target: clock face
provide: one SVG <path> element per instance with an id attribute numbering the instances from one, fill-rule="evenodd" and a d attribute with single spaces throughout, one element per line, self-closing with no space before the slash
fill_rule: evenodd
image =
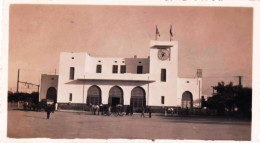
<path id="1" fill-rule="evenodd" d="M 159 49 L 158 54 L 158 58 L 161 60 L 167 60 L 169 58 L 170 54 L 169 50 L 165 49 Z"/>

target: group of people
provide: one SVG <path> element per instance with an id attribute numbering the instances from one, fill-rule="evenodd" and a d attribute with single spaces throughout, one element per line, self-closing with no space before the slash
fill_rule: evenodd
<path id="1" fill-rule="evenodd" d="M 114 107 L 113 107 L 110 105 L 104 105 L 102 104 L 98 105 L 94 105 L 90 104 L 90 110 L 94 116 L 95 114 L 96 116 L 96 111 L 98 115 L 101 113 L 101 115 L 106 115 L 110 116 L 113 113 L 120 115 L 122 115 L 123 109 L 123 105 L 119 104 Z M 145 118 L 145 116 L 146 110 L 148 112 L 149 116 L 150 119 L 152 115 L 151 112 L 151 108 L 150 106 L 146 108 L 144 107 L 142 107 L 141 112 L 141 117 L 144 118 Z M 128 116 L 132 116 L 134 111 L 134 109 L 132 105 L 128 105 L 126 108 L 126 114 L 124 114 Z"/>
<path id="2" fill-rule="evenodd" d="M 94 114 L 95 116 L 97 111 L 99 116 L 99 112 L 101 112 L 101 115 L 110 115 L 112 112 L 112 107 L 108 105 L 109 106 L 103 106 L 102 104 L 98 106 L 99 105 L 94 105 L 90 104 L 90 109 L 93 114 Z M 50 114 L 53 113 L 54 113 L 55 107 L 55 105 L 47 104 L 45 108 L 45 110 L 47 114 L 47 119 L 51 118 L 50 117 Z M 141 114 L 141 118 L 145 118 L 145 113 L 147 108 L 148 115 L 149 113 L 149 117 L 150 119 L 152 115 L 151 114 L 151 108 L 150 106 L 148 107 L 145 109 L 143 106 L 142 109 Z M 132 116 L 134 111 L 133 107 L 131 104 L 130 106 L 128 105 L 126 109 L 126 115 L 128 115 Z M 123 105 L 119 105 L 121 104 L 115 106 L 117 107 L 114 107 L 114 111 L 116 108 L 116 112 L 118 112 L 118 114 L 122 113 L 123 109 Z"/>

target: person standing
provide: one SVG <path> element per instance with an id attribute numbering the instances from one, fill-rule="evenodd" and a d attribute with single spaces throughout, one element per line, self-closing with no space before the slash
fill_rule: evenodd
<path id="1" fill-rule="evenodd" d="M 104 112 L 104 108 L 102 103 L 101 103 L 99 108 L 101 113 L 102 116 Z"/>
<path id="2" fill-rule="evenodd" d="M 141 117 L 145 118 L 145 113 L 144 115 L 145 110 L 143 106 L 142 109 Z"/>
<path id="3" fill-rule="evenodd" d="M 129 115 L 130 108 L 128 104 L 126 111 L 126 115 Z"/>
<path id="4" fill-rule="evenodd" d="M 134 106 L 130 105 L 130 114 L 132 117 L 133 113 L 133 107 Z"/>
<path id="5" fill-rule="evenodd" d="M 151 105 L 148 109 L 149 117 L 150 119 L 151 117 Z"/>

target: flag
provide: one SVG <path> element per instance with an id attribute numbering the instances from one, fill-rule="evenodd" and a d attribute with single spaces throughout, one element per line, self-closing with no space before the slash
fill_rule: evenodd
<path id="1" fill-rule="evenodd" d="M 171 24 L 170 31 L 170 36 L 173 37 L 172 29 L 172 25 Z"/>
<path id="2" fill-rule="evenodd" d="M 158 35 L 160 38 L 160 34 L 159 31 L 157 27 L 157 24 L 156 26 L 156 37 Z"/>

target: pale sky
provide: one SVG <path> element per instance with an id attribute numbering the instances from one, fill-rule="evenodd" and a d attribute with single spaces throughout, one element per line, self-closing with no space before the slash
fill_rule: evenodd
<path id="1" fill-rule="evenodd" d="M 9 90 L 16 91 L 17 70 L 20 68 L 20 80 L 38 84 L 40 84 L 40 74 L 54 74 L 56 69 L 58 74 L 59 56 L 60 52 L 86 52 L 91 54 L 91 56 L 106 57 L 133 57 L 136 55 L 141 58 L 145 58 L 149 56 L 149 48 L 150 40 L 155 40 L 155 26 L 157 25 L 161 36 L 157 40 L 169 40 L 169 33 L 170 25 L 172 25 L 175 35 L 173 39 L 179 41 L 179 68 L 178 72 L 180 77 L 195 77 L 197 68 L 203 69 L 203 95 L 209 95 L 213 92 L 211 86 L 217 85 L 217 82 L 221 81 L 238 83 L 237 75 L 243 76 L 243 85 L 251 88 L 252 76 L 252 24 L 253 20 L 252 16 L 253 8 L 209 7 L 169 7 L 117 6 L 81 6 L 77 5 L 71 6 L 67 5 L 11 5 L 10 10 L 9 74 Z M 26 92 L 37 91 L 36 87 L 29 89 L 21 84 L 19 90 Z"/>

